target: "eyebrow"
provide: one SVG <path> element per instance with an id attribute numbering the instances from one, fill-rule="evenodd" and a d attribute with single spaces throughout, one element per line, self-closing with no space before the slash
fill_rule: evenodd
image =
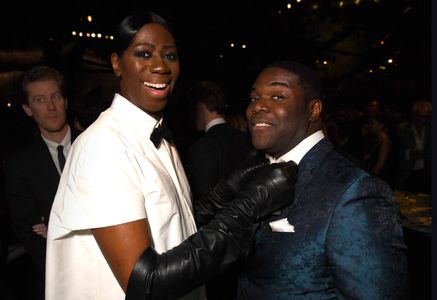
<path id="1" fill-rule="evenodd" d="M 36 94 L 30 97 L 31 98 L 41 97 L 45 97 L 46 95 L 51 96 L 55 94 L 61 94 L 62 96 L 62 91 L 59 89 L 56 90 L 52 92 L 48 92 L 48 94 Z"/>
<path id="2" fill-rule="evenodd" d="M 276 86 L 289 87 L 289 85 L 285 82 L 277 81 L 276 81 L 269 83 L 268 87 L 269 86 Z"/>
<path id="3" fill-rule="evenodd" d="M 134 48 L 138 46 L 148 46 L 154 48 L 156 48 L 156 45 L 151 43 L 146 42 L 142 42 L 140 43 L 134 44 L 132 45 Z M 177 49 L 177 46 L 173 44 L 167 44 L 169 45 L 165 45 L 164 44 L 163 49 L 169 49 L 169 48 L 173 49 Z"/>
<path id="4" fill-rule="evenodd" d="M 172 49 L 177 50 L 178 49 L 176 45 L 165 45 L 164 47 L 163 45 L 163 49 Z"/>
<path id="5" fill-rule="evenodd" d="M 270 87 L 278 86 L 283 87 L 289 87 L 289 85 L 285 82 L 279 81 L 275 81 L 270 83 L 267 85 Z M 251 91 L 255 90 L 256 86 L 252 86 Z"/>

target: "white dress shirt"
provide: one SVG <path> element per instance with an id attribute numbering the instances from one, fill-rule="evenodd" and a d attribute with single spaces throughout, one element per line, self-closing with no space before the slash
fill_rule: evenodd
<path id="1" fill-rule="evenodd" d="M 270 162 L 270 163 L 294 161 L 297 164 L 299 164 L 301 160 L 310 149 L 315 145 L 322 139 L 324 138 L 324 134 L 322 130 L 319 130 L 303 140 L 296 146 L 288 152 L 276 159 L 269 155 L 266 155 Z"/>
<path id="2" fill-rule="evenodd" d="M 63 153 L 66 158 L 71 147 L 71 131 L 69 126 L 67 125 L 68 129 L 67 133 L 62 141 L 59 143 L 54 142 L 47 139 L 42 135 L 41 136 L 44 141 L 48 147 L 48 148 L 59 174 L 61 174 L 60 166 L 59 164 L 57 146 L 62 145 L 63 147 Z"/>
<path id="3" fill-rule="evenodd" d="M 111 107 L 101 114 L 98 119 L 75 140 L 66 161 L 50 216 L 47 244 L 46 285 L 46 300 L 62 299 L 67 300 L 123 300 L 125 295 L 100 250 L 92 234 L 91 229 L 116 225 L 146 218 L 148 222 L 154 249 L 159 253 L 166 251 L 179 244 L 196 231 L 192 210 L 189 185 L 176 149 L 163 140 L 160 146 L 157 150 L 149 138 L 157 121 L 117 93 Z M 184 299 L 203 299 L 203 287 L 193 292 Z"/>

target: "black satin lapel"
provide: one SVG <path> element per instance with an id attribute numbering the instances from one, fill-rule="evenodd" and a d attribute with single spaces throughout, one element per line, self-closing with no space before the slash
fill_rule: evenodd
<path id="1" fill-rule="evenodd" d="M 48 147 L 41 137 L 36 141 L 35 148 L 35 163 L 42 173 L 46 174 L 48 180 L 50 180 L 50 184 L 55 184 L 57 187 L 60 177 L 60 176 L 52 157 L 48 148 Z"/>

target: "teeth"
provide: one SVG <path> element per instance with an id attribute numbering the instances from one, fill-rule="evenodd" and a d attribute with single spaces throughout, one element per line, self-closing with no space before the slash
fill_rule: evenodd
<path id="1" fill-rule="evenodd" d="M 154 88 L 158 89 L 162 89 L 168 86 L 167 84 L 163 83 L 156 83 L 144 82 L 144 84 L 145 86 Z"/>
<path id="2" fill-rule="evenodd" d="M 265 123 L 258 123 L 253 126 L 260 127 L 268 127 L 272 125 Z"/>

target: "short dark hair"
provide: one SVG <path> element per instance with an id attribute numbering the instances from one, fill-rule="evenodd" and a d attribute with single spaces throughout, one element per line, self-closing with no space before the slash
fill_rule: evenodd
<path id="1" fill-rule="evenodd" d="M 299 79 L 298 85 L 301 87 L 304 93 L 304 98 L 306 102 L 316 99 L 322 100 L 323 95 L 323 91 L 321 82 L 319 77 L 315 71 L 310 67 L 298 62 L 292 61 L 284 60 L 271 63 L 262 69 L 273 68 L 280 68 L 285 70 L 297 76 Z"/>
<path id="2" fill-rule="evenodd" d="M 143 12 L 128 16 L 120 22 L 116 29 L 114 37 L 114 53 L 121 57 L 126 49 L 130 46 L 134 38 L 137 33 L 144 25 L 152 23 L 160 24 L 168 31 L 174 36 L 174 32 L 172 27 L 169 22 L 159 15 L 153 12 Z"/>
<path id="3" fill-rule="evenodd" d="M 195 85 L 192 91 L 192 95 L 194 103 L 203 103 L 209 111 L 218 113 L 224 115 L 225 113 L 225 94 L 223 88 L 217 83 L 212 81 L 206 80 L 202 80 Z"/>
<path id="4" fill-rule="evenodd" d="M 102 112 L 110 106 L 111 102 L 103 96 L 102 88 L 99 86 L 93 89 L 88 93 L 81 96 L 77 97 L 73 103 L 73 110 L 74 116 L 76 120 L 84 129 L 88 127 L 97 119 L 101 112 Z"/>
<path id="5" fill-rule="evenodd" d="M 60 88 L 62 95 L 65 96 L 65 87 L 66 89 L 65 79 L 64 75 L 54 68 L 50 67 L 46 65 L 36 65 L 24 73 L 22 81 L 22 90 L 24 95 L 23 104 L 28 104 L 28 94 L 27 89 L 28 85 L 35 82 L 42 81 L 52 80 L 56 81 Z"/>

